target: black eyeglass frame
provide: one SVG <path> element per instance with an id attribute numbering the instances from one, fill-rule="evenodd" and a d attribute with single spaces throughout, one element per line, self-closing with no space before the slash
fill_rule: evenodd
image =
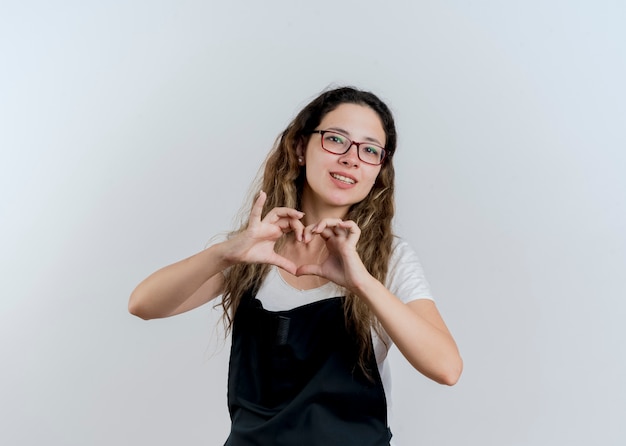
<path id="1" fill-rule="evenodd" d="M 388 155 L 388 151 L 383 147 L 377 144 L 369 142 L 357 142 L 352 140 L 346 136 L 339 132 L 332 130 L 313 130 L 310 134 L 320 134 L 320 141 L 322 149 L 330 153 L 337 155 L 344 155 L 350 150 L 353 145 L 356 145 L 358 158 L 363 162 L 370 165 L 382 165 L 384 161 Z M 347 147 L 345 151 L 341 153 L 337 153 L 329 150 L 324 147 L 324 133 L 334 133 L 340 135 L 346 139 L 350 143 Z M 381 149 L 381 157 L 379 163 L 372 163 L 361 158 L 361 153 L 359 149 L 361 145 L 368 145 L 368 144 L 376 147 Z"/>

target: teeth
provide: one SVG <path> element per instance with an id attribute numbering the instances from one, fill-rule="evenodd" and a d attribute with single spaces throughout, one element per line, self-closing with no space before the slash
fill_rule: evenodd
<path id="1" fill-rule="evenodd" d="M 331 174 L 332 177 L 338 180 L 348 184 L 353 184 L 356 182 L 353 179 L 345 177 L 341 175 L 335 174 Z"/>

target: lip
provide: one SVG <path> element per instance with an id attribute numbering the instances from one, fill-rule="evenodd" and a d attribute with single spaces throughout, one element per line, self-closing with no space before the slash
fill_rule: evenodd
<path id="1" fill-rule="evenodd" d="M 355 186 L 358 182 L 358 180 L 353 176 L 344 172 L 340 172 L 334 171 L 333 172 L 329 172 L 330 179 L 332 180 L 334 184 L 341 188 L 350 188 Z M 350 179 L 354 181 L 354 183 L 353 184 L 349 184 L 339 180 L 333 177 L 333 175 L 337 175 L 345 177 Z"/>

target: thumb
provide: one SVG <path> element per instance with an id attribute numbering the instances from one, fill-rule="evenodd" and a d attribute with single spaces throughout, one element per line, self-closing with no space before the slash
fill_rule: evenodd
<path id="1" fill-rule="evenodd" d="M 281 268 L 291 274 L 297 275 L 297 269 L 295 263 L 279 255 L 276 255 L 271 257 L 267 263 L 269 263 Z"/>
<path id="2" fill-rule="evenodd" d="M 314 275 L 322 277 L 322 270 L 321 265 L 311 264 L 307 265 L 302 265 L 298 267 L 295 274 L 296 276 L 309 275 Z"/>

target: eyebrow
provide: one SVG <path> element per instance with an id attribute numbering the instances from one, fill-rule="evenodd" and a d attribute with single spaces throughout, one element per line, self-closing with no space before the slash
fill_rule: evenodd
<path id="1" fill-rule="evenodd" d="M 343 134 L 351 138 L 350 134 L 347 130 L 337 127 L 330 127 L 326 129 L 329 131 L 335 131 Z M 384 147 L 382 143 L 375 138 L 367 137 L 366 137 L 364 142 L 372 142 Z"/>

